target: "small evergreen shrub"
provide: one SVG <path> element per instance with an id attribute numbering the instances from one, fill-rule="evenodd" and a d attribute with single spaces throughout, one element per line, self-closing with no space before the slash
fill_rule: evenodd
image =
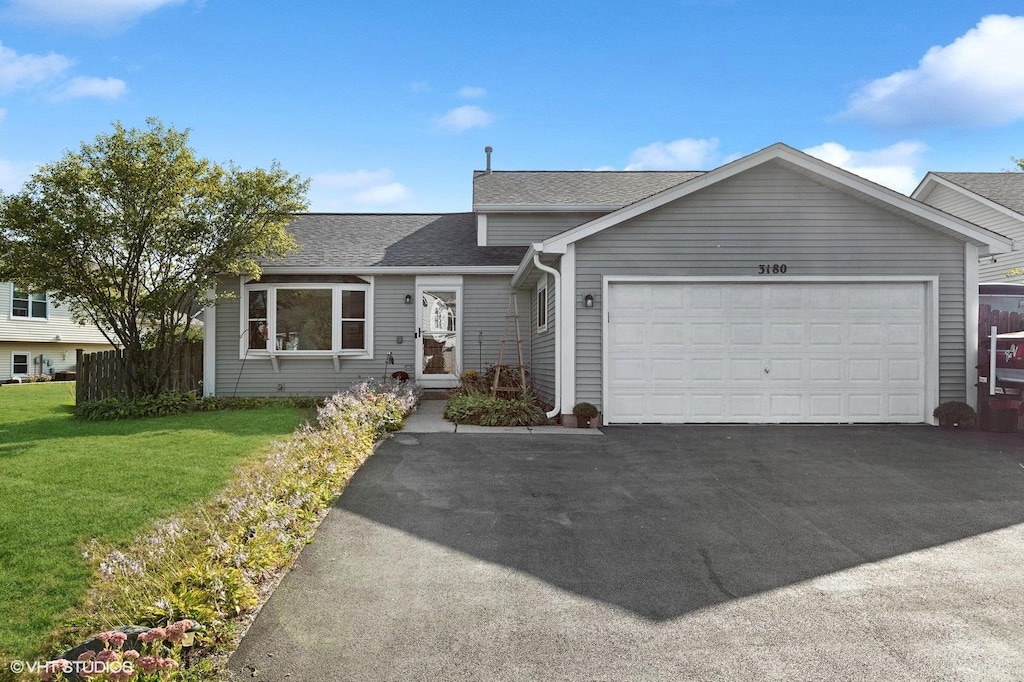
<path id="1" fill-rule="evenodd" d="M 586 402 L 580 402 L 575 405 L 572 411 L 574 416 L 579 420 L 588 422 L 598 416 L 599 412 L 597 408 L 593 404 Z"/>
<path id="2" fill-rule="evenodd" d="M 976 419 L 976 412 L 971 406 L 963 402 L 957 401 L 950 401 L 940 405 L 934 410 L 933 415 L 944 426 L 951 426 L 956 425 L 962 427 L 968 427 L 974 424 Z"/>

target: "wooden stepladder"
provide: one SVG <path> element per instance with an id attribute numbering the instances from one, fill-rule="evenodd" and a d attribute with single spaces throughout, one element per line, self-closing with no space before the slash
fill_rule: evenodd
<path id="1" fill-rule="evenodd" d="M 526 374 L 523 356 L 517 298 L 515 292 L 511 292 L 509 302 L 506 313 L 503 334 L 501 340 L 490 393 L 497 395 L 504 393 L 519 393 L 526 389 Z M 517 364 L 503 363 L 506 343 L 514 343 L 515 347 Z M 514 327 L 515 339 L 510 339 L 510 333 Z"/>

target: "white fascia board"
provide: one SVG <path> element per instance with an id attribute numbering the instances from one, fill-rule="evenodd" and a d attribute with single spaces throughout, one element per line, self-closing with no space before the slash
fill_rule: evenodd
<path id="1" fill-rule="evenodd" d="M 512 289 L 520 289 L 523 285 L 527 276 L 529 275 L 533 268 L 533 255 L 538 252 L 535 245 L 530 246 L 516 270 L 514 274 L 510 285 Z"/>
<path id="2" fill-rule="evenodd" d="M 476 274 L 485 275 L 505 274 L 512 275 L 517 272 L 517 266 L 455 266 L 451 267 L 439 266 L 382 266 L 360 267 L 318 267 L 296 266 L 267 266 L 262 268 L 263 274 L 327 275 L 331 274 L 362 275 L 470 275 Z"/>
<path id="3" fill-rule="evenodd" d="M 473 204 L 473 211 L 480 213 L 550 213 L 573 212 L 611 212 L 623 207 L 623 203 L 610 203 L 576 204 L 571 203 L 559 204 Z"/>
<path id="4" fill-rule="evenodd" d="M 543 241 L 543 250 L 547 252 L 560 252 L 566 245 L 580 240 L 669 203 L 690 195 L 712 185 L 773 160 L 780 160 L 837 184 L 950 231 L 982 247 L 982 253 L 1002 253 L 1011 250 L 1012 241 L 934 208 L 780 143 L 776 144 L 710 171 L 705 174 Z"/>
<path id="5" fill-rule="evenodd" d="M 912 198 L 922 201 L 933 191 L 936 186 L 942 186 L 962 194 L 995 211 L 1024 223 L 1024 215 L 1006 207 L 946 179 L 929 172 L 912 194 Z"/>

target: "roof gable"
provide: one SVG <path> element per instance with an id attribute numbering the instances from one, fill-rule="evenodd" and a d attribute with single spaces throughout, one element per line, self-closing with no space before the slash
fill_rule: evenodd
<path id="1" fill-rule="evenodd" d="M 771 162 L 778 162 L 825 185 L 852 195 L 882 208 L 979 246 L 983 252 L 1005 252 L 1010 250 L 1011 242 L 1006 238 L 879 185 L 785 145 L 778 143 L 690 180 L 548 239 L 532 248 L 537 251 L 563 254 L 568 245 L 671 202 L 675 201 L 750 169 Z"/>
<path id="2" fill-rule="evenodd" d="M 926 200 L 929 194 L 939 185 L 952 189 L 1004 214 L 1024 221 L 1024 173 L 1008 171 L 1006 172 L 929 172 L 911 195 L 914 199 Z"/>

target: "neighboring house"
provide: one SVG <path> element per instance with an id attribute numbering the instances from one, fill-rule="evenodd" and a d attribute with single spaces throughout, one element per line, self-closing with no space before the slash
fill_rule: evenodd
<path id="1" fill-rule="evenodd" d="M 475 172 L 473 213 L 434 215 L 305 214 L 288 226 L 301 247 L 293 255 L 266 265 L 263 279 L 223 278 L 220 291 L 239 296 L 206 311 L 205 391 L 220 395 L 327 394 L 357 379 L 404 369 L 425 386 L 454 386 L 461 370 L 486 368 L 496 360 L 510 294 L 517 294 L 525 355 L 537 390 L 563 416 L 580 400 L 596 404 L 606 423 L 683 422 L 932 422 L 933 407 L 948 400 L 975 401 L 978 257 L 1010 252 L 1011 240 L 778 143 L 709 172 Z M 390 352 L 397 364 L 384 365 Z M 507 344 L 506 361 L 516 350 Z"/>
<path id="2" fill-rule="evenodd" d="M 58 372 L 75 370 L 77 348 L 88 352 L 97 352 L 113 348 L 95 326 L 80 325 L 73 320 L 69 309 L 46 294 L 29 292 L 9 282 L 0 282 L 0 382 L 33 374 L 54 374 Z"/>
<path id="3" fill-rule="evenodd" d="M 930 172 L 910 196 L 920 201 L 1024 244 L 1024 173 L 1018 172 L 975 173 L 971 172 Z M 981 282 L 1000 283 L 1024 281 L 1019 275 L 1009 281 L 1007 272 L 1016 268 L 1024 268 L 1024 251 L 1016 246 L 1009 254 L 995 253 L 981 257 L 979 276 Z"/>

